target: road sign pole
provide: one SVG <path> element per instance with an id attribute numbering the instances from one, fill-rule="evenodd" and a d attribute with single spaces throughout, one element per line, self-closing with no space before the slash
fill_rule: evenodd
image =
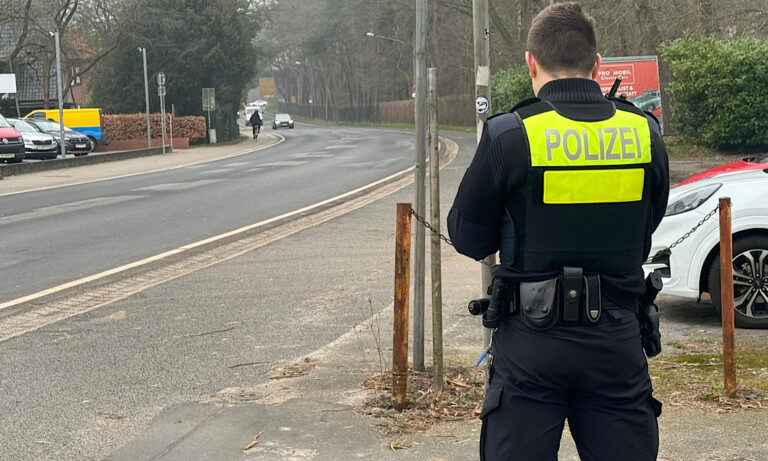
<path id="1" fill-rule="evenodd" d="M 489 11 L 488 0 L 473 0 L 473 24 L 474 46 L 474 58 L 476 73 L 476 96 L 479 100 L 481 96 L 487 97 L 488 102 L 484 112 L 477 110 L 476 122 L 477 142 L 479 144 L 484 124 L 490 112 L 490 69 L 490 54 Z M 495 254 L 487 257 L 481 267 L 481 297 L 487 297 L 487 288 L 492 284 L 492 276 L 490 267 L 496 264 L 496 258 Z M 487 347 L 491 339 L 491 329 L 484 329 L 484 342 Z"/>
<path id="2" fill-rule="evenodd" d="M 432 305 L 433 367 L 433 386 L 437 392 L 442 392 L 444 383 L 443 367 L 444 363 L 442 309 L 441 249 L 440 236 L 435 232 L 430 232 L 431 242 L 431 271 Z M 440 218 L 439 167 L 438 106 L 437 68 L 428 68 L 429 96 L 429 135 L 430 181 L 430 197 L 431 225 L 438 233 L 441 229 Z"/>
<path id="3" fill-rule="evenodd" d="M 64 136 L 63 104 L 61 66 L 60 35 L 58 31 L 54 32 L 56 60 L 57 76 L 57 94 L 58 98 L 59 120 L 60 144 L 62 157 L 66 157 L 66 140 Z"/>
<path id="4" fill-rule="evenodd" d="M 416 127 L 415 131 L 416 145 L 416 213 L 420 216 L 425 217 L 426 199 L 425 195 L 427 135 L 427 96 L 426 39 L 427 0 L 416 0 L 416 27 L 414 53 L 414 76 L 416 84 L 415 117 Z M 424 371 L 424 327 L 425 305 L 425 230 L 423 226 L 417 226 L 416 230 L 414 254 L 414 298 L 413 358 L 413 369 L 419 371 Z"/>
<path id="5" fill-rule="evenodd" d="M 150 112 L 148 83 L 147 62 L 146 52 L 146 48 L 140 48 L 142 53 L 143 61 L 144 78 L 145 94 L 146 118 L 147 134 L 147 148 L 151 148 L 151 133 Z"/>

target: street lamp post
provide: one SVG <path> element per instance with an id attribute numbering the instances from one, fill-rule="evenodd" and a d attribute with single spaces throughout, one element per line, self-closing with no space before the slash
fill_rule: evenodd
<path id="1" fill-rule="evenodd" d="M 58 30 L 53 33 L 55 44 L 57 83 L 57 91 L 59 115 L 59 121 L 60 141 L 62 158 L 66 156 L 66 144 L 64 136 L 63 104 L 62 89 L 61 64 L 60 53 L 60 36 Z"/>
<path id="2" fill-rule="evenodd" d="M 405 42 L 401 40 L 384 36 L 378 35 L 370 31 L 365 33 L 365 36 L 373 38 L 377 38 L 394 42 L 402 44 L 406 43 Z"/>
<path id="3" fill-rule="evenodd" d="M 150 115 L 149 97 L 148 84 L 147 61 L 146 52 L 146 48 L 140 47 L 137 49 L 142 53 L 143 61 L 144 82 L 145 90 L 146 119 L 147 131 L 147 148 L 151 148 L 151 138 Z"/>

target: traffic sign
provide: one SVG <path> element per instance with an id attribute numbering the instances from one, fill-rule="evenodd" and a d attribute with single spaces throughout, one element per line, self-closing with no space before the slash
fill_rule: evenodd
<path id="1" fill-rule="evenodd" d="M 163 72 L 159 72 L 157 76 L 157 83 L 159 87 L 164 87 L 166 82 L 166 77 L 164 73 Z"/>

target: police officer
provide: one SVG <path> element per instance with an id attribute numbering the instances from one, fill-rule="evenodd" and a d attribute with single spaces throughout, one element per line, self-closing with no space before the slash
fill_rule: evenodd
<path id="1" fill-rule="evenodd" d="M 596 80 L 601 58 L 597 51 L 594 21 L 576 2 L 551 4 L 534 18 L 528 38 L 526 58 L 536 98 L 519 103 L 511 113 L 494 116 L 486 122 L 476 154 L 462 181 L 448 219 L 449 234 L 459 252 L 477 260 L 499 251 L 501 263 L 493 269 L 494 288 L 504 292 L 501 315 L 484 318 L 484 324 L 493 329 L 491 375 L 481 415 L 480 460 L 556 460 L 566 418 L 582 461 L 644 461 L 657 459 L 659 402 L 654 399 L 637 318 L 638 297 L 644 293 L 642 264 L 650 251 L 650 237 L 664 215 L 668 197 L 668 161 L 657 120 L 624 101 L 605 98 Z"/>

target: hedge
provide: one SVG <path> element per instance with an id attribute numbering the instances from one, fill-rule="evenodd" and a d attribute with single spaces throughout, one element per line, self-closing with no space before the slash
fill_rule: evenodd
<path id="1" fill-rule="evenodd" d="M 146 138 L 146 114 L 140 113 L 136 114 L 104 114 L 104 122 L 109 140 L 126 140 Z M 189 138 L 190 144 L 204 142 L 206 138 L 206 122 L 204 117 L 200 116 L 173 117 L 173 137 L 184 137 Z M 161 114 L 150 114 L 151 137 L 156 138 L 161 137 Z M 166 114 L 166 133 L 170 136 L 170 114 Z"/>
<path id="2" fill-rule="evenodd" d="M 493 113 L 509 112 L 517 103 L 525 99 L 534 97 L 531 80 L 527 65 L 521 65 L 500 71 L 493 75 L 491 95 L 492 99 L 491 103 Z"/>
<path id="3" fill-rule="evenodd" d="M 734 40 L 722 39 L 712 36 L 703 38 L 686 35 L 660 47 L 661 55 L 671 70 L 672 80 L 667 89 L 672 95 L 672 106 L 675 117 L 675 124 L 681 134 L 706 145 L 719 148 L 760 147 L 768 145 L 768 52 L 768 40 L 745 36 Z"/>

